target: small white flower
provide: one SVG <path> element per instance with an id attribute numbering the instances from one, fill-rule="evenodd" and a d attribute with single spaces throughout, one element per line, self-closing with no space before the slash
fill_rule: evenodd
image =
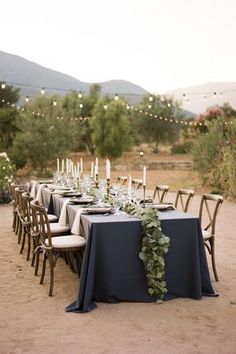
<path id="1" fill-rule="evenodd" d="M 5 170 L 6 168 L 6 166 L 2 166 L 2 169 Z"/>
<path id="2" fill-rule="evenodd" d="M 0 156 L 4 157 L 6 160 L 6 161 L 10 161 L 10 159 L 8 157 L 6 152 L 2 152 L 1 154 L 0 152 Z"/>

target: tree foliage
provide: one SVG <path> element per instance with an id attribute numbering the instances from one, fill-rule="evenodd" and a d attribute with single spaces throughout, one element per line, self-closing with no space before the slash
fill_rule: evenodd
<path id="1" fill-rule="evenodd" d="M 207 132 L 198 134 L 194 141 L 191 152 L 193 157 L 194 167 L 199 173 L 202 179 L 203 183 L 213 186 L 216 190 L 233 199 L 236 199 L 236 119 L 234 119 L 232 124 L 222 125 L 222 122 L 215 120 L 209 126 Z"/>
<path id="2" fill-rule="evenodd" d="M 179 132 L 179 127 L 175 122 L 174 124 L 175 119 L 179 119 L 182 117 L 179 108 L 178 103 L 173 100 L 174 99 L 168 98 L 162 99 L 161 96 L 152 96 L 151 102 L 149 96 L 145 96 L 139 106 L 137 111 L 132 114 L 132 119 L 133 129 L 136 129 L 140 137 L 143 141 L 155 144 L 155 149 L 157 149 L 160 143 L 173 143 L 177 140 Z M 173 119 L 172 125 L 170 122 L 165 120 L 164 118 Z M 146 111 L 153 116 L 143 114 Z"/>
<path id="3" fill-rule="evenodd" d="M 41 173 L 44 173 L 50 161 L 51 161 L 57 157 L 62 157 L 70 148 L 71 141 L 70 136 L 70 130 L 66 121 L 57 119 L 57 114 L 60 110 L 60 105 L 58 99 L 58 108 L 52 108 L 52 98 L 43 97 L 39 97 L 35 102 L 25 108 L 24 112 L 21 113 L 21 132 L 17 134 L 13 144 L 11 155 L 17 167 L 22 167 L 28 162 L 34 169 L 39 169 Z M 43 112 L 41 116 L 39 113 L 43 106 Z"/>
<path id="4" fill-rule="evenodd" d="M 100 97 L 100 86 L 97 84 L 93 84 L 90 88 L 89 94 L 80 96 L 75 90 L 64 98 L 62 106 L 64 115 L 70 119 L 71 116 L 76 118 L 73 125 L 73 150 L 76 151 L 87 149 L 92 155 L 95 151 L 95 147 L 92 138 L 92 133 L 93 129 L 90 123 L 90 119 L 93 114 L 93 110 L 96 104 Z M 86 117 L 82 120 L 81 117 Z"/>
<path id="5" fill-rule="evenodd" d="M 15 106 L 19 98 L 19 90 L 10 85 L 6 85 L 4 89 L 1 86 L 3 82 L 1 80 L 0 85 L 0 149 L 5 151 L 9 151 L 9 150 L 12 145 L 15 135 L 19 131 L 18 118 L 19 117 L 18 112 Z"/>
<path id="6" fill-rule="evenodd" d="M 93 119 L 91 123 L 93 131 L 93 135 L 92 136 L 95 147 L 96 145 L 96 150 L 101 157 L 117 158 L 117 157 L 121 156 L 124 151 L 128 149 L 131 143 L 131 126 L 128 117 L 127 111 L 124 105 L 120 100 L 118 101 L 112 100 L 106 97 L 99 100 L 94 109 L 93 114 Z"/>

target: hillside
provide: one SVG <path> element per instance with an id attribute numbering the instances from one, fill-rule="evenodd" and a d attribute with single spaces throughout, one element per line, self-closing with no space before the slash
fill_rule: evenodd
<path id="1" fill-rule="evenodd" d="M 39 94 L 42 87 L 48 88 L 45 93 L 49 95 L 56 94 L 64 95 L 73 90 L 81 91 L 87 93 L 92 83 L 83 82 L 71 76 L 42 66 L 19 56 L 10 54 L 0 51 L 0 80 L 13 84 L 21 89 L 21 96 L 20 103 L 23 103 L 26 96 L 33 97 Z M 167 95 L 172 96 L 177 100 L 181 101 L 183 110 L 187 119 L 196 114 L 203 112 L 209 107 L 217 104 L 221 105 L 225 102 L 229 102 L 236 110 L 236 82 L 216 82 L 214 83 L 207 83 L 202 85 L 175 89 L 166 93 Z M 100 83 L 102 94 L 118 94 L 125 97 L 132 104 L 136 103 L 148 92 L 141 87 L 125 80 L 112 80 Z M 183 94 L 185 94 L 186 100 L 183 99 Z"/>
<path id="2" fill-rule="evenodd" d="M 212 82 L 210 83 L 206 83 L 202 85 L 182 88 L 170 91 L 166 94 L 173 96 L 177 99 L 182 101 L 182 108 L 193 112 L 197 114 L 203 112 L 205 112 L 208 107 L 218 105 L 223 105 L 223 103 L 228 102 L 236 110 L 236 82 Z M 185 99 L 183 99 L 183 94 L 185 94 Z M 214 92 L 216 93 L 214 96 Z"/>
<path id="3" fill-rule="evenodd" d="M 91 85 L 90 83 L 83 82 L 73 77 L 63 73 L 49 69 L 21 57 L 0 51 L 0 80 L 14 84 L 14 86 L 21 88 L 21 103 L 26 96 L 33 97 L 39 94 L 42 87 L 48 88 L 47 89 L 46 93 L 51 95 L 56 94 L 64 95 L 72 90 L 76 90 L 84 92 L 88 92 Z M 99 83 L 101 87 L 101 92 L 105 94 L 126 94 L 124 95 L 131 103 L 135 103 L 143 97 L 148 92 L 139 86 L 124 80 L 111 80 L 111 81 Z"/>

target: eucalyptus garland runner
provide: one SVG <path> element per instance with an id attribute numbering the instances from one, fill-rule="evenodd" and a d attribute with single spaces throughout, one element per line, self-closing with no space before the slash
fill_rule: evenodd
<path id="1" fill-rule="evenodd" d="M 124 211 L 141 219 L 142 227 L 142 244 L 141 251 L 139 254 L 139 258 L 143 261 L 146 272 L 146 276 L 148 284 L 148 293 L 152 296 L 156 297 L 158 302 L 162 302 L 163 298 L 167 291 L 165 279 L 165 269 L 164 256 L 168 251 L 169 247 L 170 239 L 162 233 L 159 217 L 158 210 L 154 208 L 148 207 L 145 208 L 139 207 L 133 204 L 126 204 L 124 207 Z"/>

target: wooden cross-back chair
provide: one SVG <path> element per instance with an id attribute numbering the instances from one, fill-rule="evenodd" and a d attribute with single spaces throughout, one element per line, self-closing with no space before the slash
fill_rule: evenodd
<path id="1" fill-rule="evenodd" d="M 22 186 L 17 186 L 14 191 L 15 195 L 16 207 L 17 214 L 16 223 L 16 227 L 15 232 L 17 236 L 18 234 L 18 244 L 20 244 L 22 236 L 22 234 L 24 230 L 24 218 L 22 208 L 22 195 L 24 192 L 25 191 Z"/>
<path id="2" fill-rule="evenodd" d="M 79 258 L 79 262 L 81 262 L 81 251 L 84 247 L 87 241 L 82 237 L 78 235 L 52 236 L 46 210 L 44 206 L 40 205 L 36 200 L 31 202 L 33 221 L 33 228 L 35 233 L 39 235 L 40 243 L 35 251 L 38 253 L 41 249 L 43 256 L 43 260 L 42 271 L 40 280 L 40 284 L 42 284 L 45 276 L 46 266 L 47 260 L 49 264 L 50 275 L 49 296 L 52 296 L 53 292 L 54 276 L 54 268 L 59 255 L 62 253 L 65 254 L 72 252 Z"/>
<path id="3" fill-rule="evenodd" d="M 31 197 L 29 192 L 25 192 L 21 194 L 22 202 L 22 211 L 24 219 L 24 229 L 22 243 L 20 253 L 23 253 L 26 238 L 27 236 L 27 244 L 28 246 L 27 251 L 26 260 L 29 261 L 31 249 L 31 245 L 32 231 L 31 233 L 32 227 L 32 214 L 30 202 L 34 199 Z M 34 253 L 33 253 L 31 266 L 32 265 L 33 267 L 34 263 Z"/>
<path id="4" fill-rule="evenodd" d="M 203 194 L 200 205 L 199 216 L 200 221 L 203 235 L 204 243 L 208 251 L 211 256 L 213 272 L 215 277 L 215 280 L 218 281 L 218 276 L 216 268 L 215 255 L 215 246 L 216 224 L 216 219 L 221 206 L 223 202 L 223 197 L 219 195 L 211 194 Z"/>
<path id="5" fill-rule="evenodd" d="M 13 182 L 10 183 L 9 188 L 12 202 L 13 208 L 13 220 L 12 227 L 14 232 L 17 233 L 16 230 L 19 225 L 18 222 L 19 224 L 17 209 L 16 196 L 15 189 L 20 186 L 19 185 L 13 181 Z"/>
<path id="6" fill-rule="evenodd" d="M 123 185 L 125 185 L 126 181 L 127 183 L 128 177 L 126 176 L 118 176 L 117 179 L 117 183 L 119 183 Z"/>
<path id="7" fill-rule="evenodd" d="M 191 201 L 193 198 L 195 193 L 193 190 L 189 189 L 179 189 L 176 196 L 175 204 L 175 208 L 178 209 L 180 204 L 180 206 L 183 212 L 187 212 Z"/>
<path id="8" fill-rule="evenodd" d="M 134 178 L 133 180 L 132 178 L 132 185 L 137 191 L 143 184 L 143 183 L 142 179 L 138 179 Z"/>
<path id="9" fill-rule="evenodd" d="M 156 198 L 159 203 L 163 203 L 169 190 L 169 186 L 167 185 L 156 185 L 155 189 L 154 190 L 153 196 L 153 200 L 155 200 Z"/>

